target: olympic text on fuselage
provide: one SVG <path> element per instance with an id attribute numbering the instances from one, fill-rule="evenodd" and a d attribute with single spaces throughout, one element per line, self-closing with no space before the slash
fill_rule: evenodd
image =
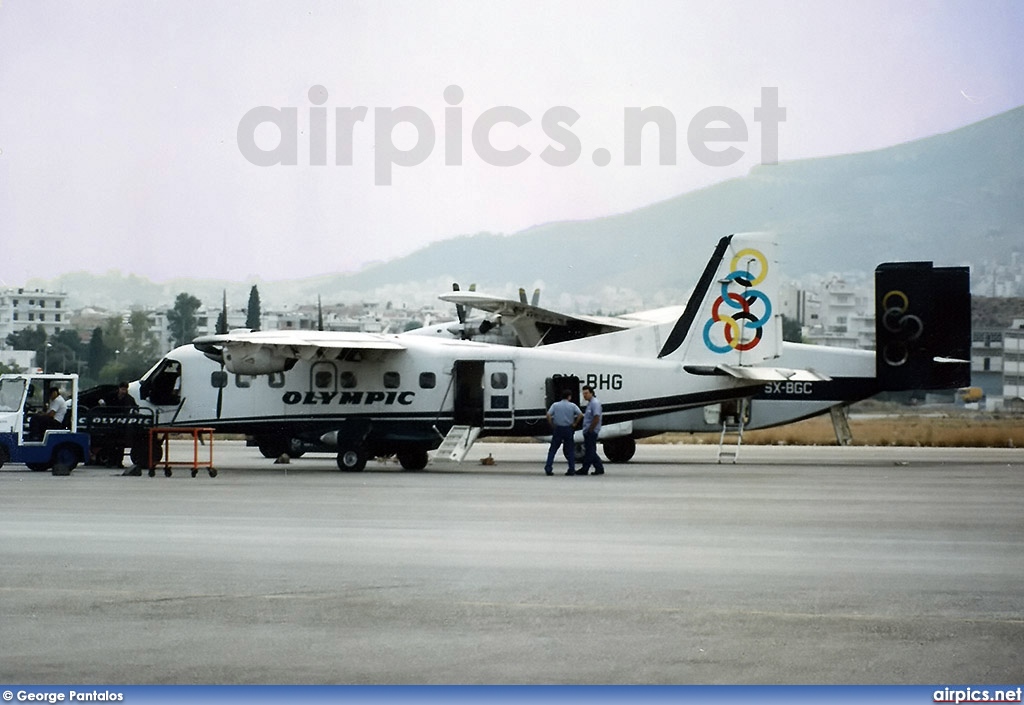
<path id="1" fill-rule="evenodd" d="M 333 404 L 342 405 L 369 405 L 379 403 L 390 405 L 396 404 L 405 405 L 412 405 L 416 393 L 412 391 L 367 391 L 345 392 L 309 391 L 304 393 L 297 391 L 286 391 L 281 398 L 284 403 L 290 405 L 329 405 Z"/>

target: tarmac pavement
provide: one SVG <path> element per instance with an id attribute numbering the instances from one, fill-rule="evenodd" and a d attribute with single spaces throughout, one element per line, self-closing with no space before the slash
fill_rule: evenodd
<path id="1" fill-rule="evenodd" d="M 714 447 L 641 444 L 632 463 L 607 465 L 602 477 L 543 476 L 544 445 L 477 444 L 463 465 L 406 473 L 395 463 L 371 462 L 364 473 L 339 473 L 332 456 L 312 455 L 278 466 L 241 442 L 216 442 L 216 478 L 175 467 L 172 477 L 124 477 L 109 468 L 79 468 L 64 478 L 7 464 L 0 475 L 0 681 L 43 684 L 430 683 L 748 683 L 1021 684 L 1024 675 L 1024 450 L 744 447 L 737 465 L 716 465 Z M 478 464 L 490 453 L 494 466 Z M 175 456 L 192 452 L 178 444 Z"/>

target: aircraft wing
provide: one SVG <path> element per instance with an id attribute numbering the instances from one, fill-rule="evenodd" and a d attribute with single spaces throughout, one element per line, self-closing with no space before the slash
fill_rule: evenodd
<path id="1" fill-rule="evenodd" d="M 622 330 L 642 323 L 614 318 L 591 316 L 575 316 L 550 310 L 519 300 L 496 297 L 471 291 L 467 292 L 456 292 L 439 296 L 443 301 L 501 316 L 503 322 L 510 325 L 515 329 L 521 345 L 531 347 L 543 343 L 558 342 Z"/>
<path id="2" fill-rule="evenodd" d="M 210 357 L 223 363 L 228 371 L 232 373 L 258 375 L 288 370 L 298 360 L 339 359 L 374 351 L 397 352 L 407 348 L 393 336 L 350 332 L 294 331 L 237 331 L 224 334 L 197 337 L 193 342 L 194 346 Z"/>
<path id="3" fill-rule="evenodd" d="M 580 324 L 602 324 L 599 320 L 581 316 L 579 317 L 553 311 L 534 305 L 517 300 L 496 297 L 476 292 L 457 292 L 438 296 L 441 300 L 455 304 L 465 306 L 510 318 L 526 316 L 540 323 L 557 326 L 570 326 Z M 614 330 L 618 330 L 626 326 L 617 326 Z"/>

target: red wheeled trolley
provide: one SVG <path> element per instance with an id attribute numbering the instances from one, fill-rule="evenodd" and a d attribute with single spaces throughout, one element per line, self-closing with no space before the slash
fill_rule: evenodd
<path id="1" fill-rule="evenodd" d="M 196 477 L 200 468 L 207 468 L 210 477 L 216 477 L 217 471 L 213 465 L 213 437 L 214 429 L 209 427 L 154 427 L 149 430 L 150 438 L 149 446 L 150 450 L 149 476 L 154 478 L 156 465 L 164 466 L 164 475 L 169 478 L 172 474 L 171 466 L 190 467 L 192 477 Z M 193 443 L 193 456 L 191 460 L 171 461 L 169 442 L 172 435 L 183 436 L 191 436 Z M 204 461 L 200 459 L 199 447 L 200 443 L 205 443 L 209 449 L 208 459 Z M 153 449 L 163 447 L 162 460 L 153 461 Z"/>

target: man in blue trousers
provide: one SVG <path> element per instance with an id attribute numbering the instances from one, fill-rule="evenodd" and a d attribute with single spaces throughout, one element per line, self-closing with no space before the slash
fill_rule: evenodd
<path id="1" fill-rule="evenodd" d="M 568 470 L 565 474 L 570 476 L 575 475 L 575 446 L 573 437 L 575 427 L 583 417 L 583 413 L 577 405 L 571 401 L 572 393 L 569 389 L 563 391 L 561 400 L 552 404 L 547 413 L 547 418 L 552 430 L 552 436 L 544 472 L 549 476 L 553 474 L 553 459 L 558 448 L 563 446 L 565 456 L 568 462 Z"/>
<path id="2" fill-rule="evenodd" d="M 594 475 L 604 475 L 604 466 L 597 453 L 597 441 L 601 427 L 602 407 L 591 386 L 585 385 L 582 389 L 583 396 L 587 404 L 583 420 L 584 457 L 581 469 L 577 474 L 586 476 L 592 466 Z"/>

